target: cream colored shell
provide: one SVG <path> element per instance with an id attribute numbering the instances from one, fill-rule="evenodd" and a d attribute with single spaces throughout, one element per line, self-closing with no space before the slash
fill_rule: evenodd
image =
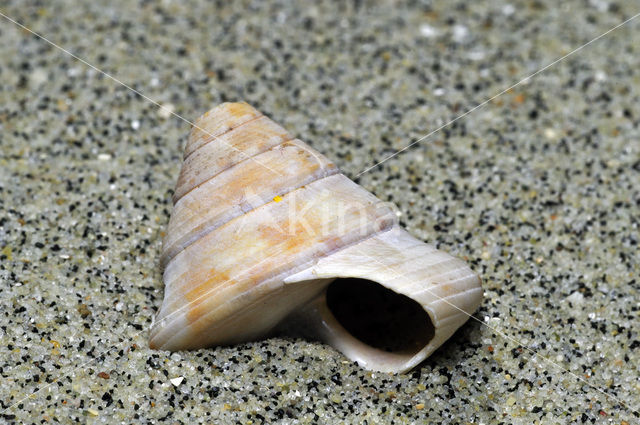
<path id="1" fill-rule="evenodd" d="M 175 191 L 173 212 L 169 224 L 161 258 L 165 288 L 164 300 L 151 331 L 150 345 L 154 348 L 169 350 L 193 349 L 258 339 L 270 335 L 274 329 L 293 331 L 325 341 L 368 369 L 384 371 L 405 371 L 419 364 L 457 330 L 481 302 L 480 280 L 465 263 L 414 238 L 398 226 L 394 210 L 340 173 L 333 163 L 246 103 L 223 103 L 197 120 L 186 147 L 184 162 Z M 347 331 L 348 325 L 334 315 L 326 298 L 327 286 L 351 283 L 344 278 L 366 279 L 417 302 L 426 313 L 425 318 L 429 326 L 415 326 L 429 334 L 416 336 L 420 346 L 389 351 L 363 342 Z M 367 290 L 357 296 L 367 297 Z"/>

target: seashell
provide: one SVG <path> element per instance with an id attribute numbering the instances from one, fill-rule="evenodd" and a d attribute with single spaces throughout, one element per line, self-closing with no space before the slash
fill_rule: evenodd
<path id="1" fill-rule="evenodd" d="M 403 372 L 415 367 L 448 339 L 480 304 L 482 295 L 480 279 L 464 262 L 413 237 L 398 225 L 395 209 L 344 176 L 332 162 L 246 103 L 223 103 L 199 118 L 191 133 L 184 154 L 184 162 L 174 194 L 174 205 L 161 255 L 165 295 L 150 334 L 150 347 L 165 350 L 185 350 L 257 340 L 281 331 L 325 341 L 368 370 Z"/>

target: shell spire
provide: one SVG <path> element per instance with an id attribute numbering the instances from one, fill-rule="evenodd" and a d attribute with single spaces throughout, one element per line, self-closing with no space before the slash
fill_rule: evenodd
<path id="1" fill-rule="evenodd" d="M 418 240 L 398 226 L 394 209 L 343 175 L 332 162 L 246 103 L 222 103 L 197 120 L 185 148 L 184 162 L 175 191 L 174 203 L 161 258 L 166 294 L 151 331 L 150 347 L 169 350 L 193 349 L 260 339 L 278 330 L 314 337 L 330 344 L 367 369 L 402 372 L 419 364 L 458 329 L 481 302 L 482 291 L 479 279 L 464 262 Z"/>

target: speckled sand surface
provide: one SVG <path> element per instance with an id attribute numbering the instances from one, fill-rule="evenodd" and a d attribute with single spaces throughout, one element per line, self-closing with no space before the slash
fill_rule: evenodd
<path id="1" fill-rule="evenodd" d="M 472 319 L 420 368 L 404 376 L 366 372 L 324 345 L 298 340 L 275 339 L 238 346 L 177 353 L 151 351 L 147 346 L 147 333 L 163 294 L 158 258 L 189 126 L 2 18 L 0 24 L 0 422 L 51 423 L 307 423 L 517 423 L 639 423 L 640 400 L 640 17 L 357 179 L 364 187 L 400 206 L 402 222 L 413 234 L 469 261 L 485 282 L 485 301 L 476 316 L 491 329 Z M 245 99 L 336 162 L 350 177 L 640 11 L 640 2 L 579 1 L 465 2 L 428 1 L 400 6 L 387 3 L 339 6 L 331 2 L 282 3 L 129 2 L 19 1 L 1 2 L 0 10 L 191 120 L 223 100 Z"/>

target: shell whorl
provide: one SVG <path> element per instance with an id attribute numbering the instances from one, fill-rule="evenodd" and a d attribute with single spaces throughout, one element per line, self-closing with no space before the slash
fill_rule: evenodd
<path id="1" fill-rule="evenodd" d="M 246 103 L 223 103 L 197 119 L 186 146 L 183 165 L 175 191 L 174 203 L 161 258 L 165 288 L 164 300 L 151 332 L 151 346 L 168 350 L 189 349 L 248 340 L 264 335 L 297 309 L 318 297 L 336 277 L 347 276 L 370 279 L 417 300 L 429 314 L 436 329 L 431 348 L 426 347 L 421 355 L 400 359 L 391 370 L 397 370 L 429 354 L 466 320 L 439 299 L 451 299 L 459 311 L 472 313 L 479 301 L 479 279 L 464 263 L 417 240 L 397 226 L 395 211 L 341 173 L 333 163 Z M 369 368 L 384 370 L 385 366 L 369 359 Z M 371 252 L 382 266 L 374 264 L 363 252 Z M 352 358 L 348 347 L 343 352 Z"/>

